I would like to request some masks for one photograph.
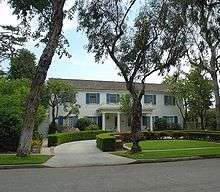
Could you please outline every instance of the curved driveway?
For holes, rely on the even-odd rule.
[[[134,160],[126,158],[113,155],[109,153],[100,151],[96,146],[96,141],[94,140],[87,140],[85,141],[80,141],[68,143],[63,144],[56,147],[55,146],[54,152],[55,150],[55,156],[50,159],[44,164],[45,166],[56,167],[68,167],[83,166],[104,165],[110,165],[127,164],[133,162]]]

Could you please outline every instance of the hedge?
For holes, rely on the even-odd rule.
[[[220,132],[206,131],[175,131],[170,130],[166,131],[158,131],[152,132],[146,131],[148,132],[142,132],[141,135],[140,140],[152,140],[171,139],[178,139],[197,140],[203,140],[216,141],[220,141]],[[109,133],[101,134],[96,137],[97,146],[100,150],[105,151],[114,151],[116,147],[116,140],[118,139],[125,143],[127,142],[131,142],[131,133],[127,132],[123,132],[125,133],[116,133],[118,134]]]
[[[96,130],[94,131],[88,131],[72,132],[62,133],[52,134],[48,136],[48,146],[56,146],[64,143],[76,141],[85,140],[96,139],[96,137],[98,134],[107,133],[107,131],[100,130]]]
[[[108,151],[114,151],[115,149],[116,142],[116,138],[114,134],[112,133],[103,133],[105,134],[101,134],[97,135],[96,140],[97,146],[100,150],[105,152]]]

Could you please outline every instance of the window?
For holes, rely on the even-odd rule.
[[[111,94],[107,93],[106,95],[106,99],[108,104],[111,103],[119,103],[119,94]]]
[[[167,123],[173,123],[177,124],[178,122],[178,117],[176,116],[163,116],[164,119],[166,119]]]
[[[144,103],[149,104],[157,105],[156,104],[156,95],[144,95]]]
[[[98,124],[98,117],[96,116],[87,116],[86,118],[90,120],[90,121],[95,123]]]
[[[86,93],[86,104],[99,104],[100,102],[100,94],[98,93]]]
[[[148,127],[150,127],[150,116],[143,116],[142,119],[142,125]]]
[[[165,95],[164,98],[164,104],[167,105],[175,105],[176,101],[175,102],[175,97],[171,96],[169,96]]]
[[[153,122],[154,123],[159,120],[159,117],[157,116],[152,116],[152,120]]]

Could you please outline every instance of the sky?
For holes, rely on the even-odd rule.
[[[60,59],[56,56],[54,57],[51,65],[48,72],[47,78],[54,78],[77,79],[99,80],[114,81],[124,81],[123,78],[118,75],[119,71],[114,63],[110,58],[105,60],[104,64],[99,63],[95,63],[94,56],[93,54],[87,52],[85,48],[87,41],[85,34],[76,31],[77,25],[77,20],[69,21],[65,19],[63,30],[65,35],[69,41],[70,44],[69,51],[72,56],[70,59],[65,57]],[[4,1],[0,0],[0,25],[10,25],[8,24],[14,25],[18,24],[17,17],[13,15],[9,5]],[[28,41],[24,47],[28,49],[35,54],[37,58],[39,58],[43,48],[38,48],[34,47],[35,43],[36,42]],[[161,83],[163,79],[160,75],[159,77],[157,72],[150,76],[146,79],[146,83]],[[8,66],[8,62],[3,64],[3,69],[7,70]],[[69,7],[68,1],[66,7]]]

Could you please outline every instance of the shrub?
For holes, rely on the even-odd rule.
[[[88,131],[74,132],[62,133],[52,134],[48,136],[48,146],[56,146],[61,144],[64,143],[76,141],[85,140],[96,139],[97,134],[105,133],[108,131],[96,130],[94,131]]]
[[[100,150],[105,152],[110,151],[114,151],[116,147],[116,136],[115,138],[114,134],[110,133],[105,133],[103,134],[97,135],[96,140],[97,146]]]
[[[22,124],[20,123],[19,123],[17,118],[12,116],[4,116],[0,115],[0,151],[4,152],[11,151],[16,151],[18,145],[21,129],[20,125]]]
[[[100,130],[100,127],[96,124],[90,124],[89,126],[85,128],[85,131]]]
[[[154,124],[154,130],[157,131],[166,130],[168,128],[168,124],[166,120],[167,119],[161,118],[159,118]]]
[[[82,118],[78,119],[78,122],[77,122],[79,130],[82,131],[84,131],[86,127],[91,126],[89,125],[94,124],[92,121],[87,118]]]

